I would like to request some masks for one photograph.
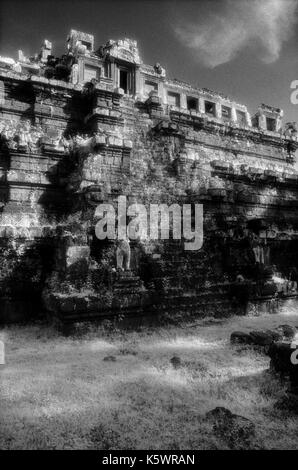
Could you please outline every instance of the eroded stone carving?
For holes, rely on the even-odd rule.
[[[113,57],[124,60],[124,61],[136,64],[140,64],[141,62],[137,45],[136,41],[126,38],[125,39],[116,41],[110,39],[104,47],[104,51]]]
[[[35,153],[41,150],[45,142],[52,145],[56,148],[61,147],[68,148],[70,144],[70,141],[63,137],[63,130],[56,131],[51,137],[51,132],[45,132],[39,124],[34,125],[28,120],[18,121],[14,119],[9,120],[0,122],[0,136],[9,149]]]
[[[130,269],[130,265],[131,251],[130,246],[129,239],[125,240],[118,240],[117,249],[116,251],[117,267],[120,271],[126,271]]]
[[[297,123],[295,122],[289,122],[285,124],[284,135],[290,137],[297,136]]]

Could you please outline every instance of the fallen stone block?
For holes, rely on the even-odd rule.
[[[252,344],[252,337],[247,333],[245,333],[240,331],[236,331],[231,334],[230,340],[232,344],[238,344],[236,343],[247,344]]]
[[[271,360],[270,365],[270,369],[278,373],[283,377],[289,377],[292,386],[297,387],[298,385],[298,364],[296,364],[294,360],[296,357],[295,353],[295,349],[291,342],[278,341],[274,343],[269,347],[268,354]]]
[[[253,331],[249,333],[252,339],[252,343],[255,345],[260,346],[267,346],[273,343],[274,341],[273,336],[269,333],[271,332],[261,331]]]
[[[294,338],[297,333],[297,329],[294,327],[284,324],[286,325],[281,325],[278,327],[278,331],[280,331],[285,339],[291,340],[294,339]]]
[[[246,449],[250,447],[255,436],[255,424],[247,418],[240,415],[234,414],[228,409],[221,407],[216,407],[205,414],[205,419],[213,424],[213,431],[215,435],[225,441],[229,445],[231,449]]]
[[[103,361],[108,362],[116,362],[116,360],[115,356],[109,355],[111,356],[105,356],[103,360]]]
[[[283,334],[278,330],[265,330],[265,332],[270,335],[271,335],[271,336],[274,342],[275,341],[279,341],[283,339]]]
[[[180,367],[182,363],[181,358],[177,356],[173,356],[170,361],[174,368],[176,368]]]

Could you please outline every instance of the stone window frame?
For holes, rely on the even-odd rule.
[[[86,46],[87,50],[91,52],[92,50],[92,46],[93,48],[92,42],[84,40],[80,40],[80,41],[83,46]]]
[[[194,111],[198,112],[199,108],[199,98],[191,95],[186,95],[186,105],[188,110],[191,111],[193,110]],[[196,106],[194,107],[189,107],[189,101],[191,101],[191,100],[196,103]]]
[[[167,90],[167,104],[170,106],[180,108],[181,102],[181,94],[177,92],[169,90]],[[176,100],[176,103],[174,104],[169,103],[169,97],[170,95],[173,99],[175,96]]]
[[[204,100],[204,104],[205,114],[215,117],[216,115],[216,103],[212,101],[206,100]],[[211,104],[209,112],[208,109],[209,105]]]
[[[5,102],[5,85],[3,81],[1,79],[0,82],[0,105],[3,105]]]
[[[102,76],[102,71],[103,71],[101,66],[98,66],[92,63],[84,62],[83,69],[83,81],[86,82],[85,74],[86,68],[93,69],[97,71],[96,77],[93,77],[99,80]]]
[[[121,63],[117,63],[116,78],[116,80],[117,86],[121,88],[120,83],[120,76],[121,72],[126,72],[127,74],[127,90],[124,94],[130,96],[135,93],[136,81],[135,74],[133,66],[130,65],[132,64],[125,64]]]
[[[230,106],[225,105],[221,105],[221,116],[223,120],[227,121],[231,121],[232,119],[232,107]],[[227,114],[224,113],[227,112]]]
[[[236,113],[237,121],[238,123],[246,125],[247,123],[246,113],[242,110],[240,109],[236,109]]]
[[[272,116],[265,116],[266,128],[267,130],[271,132],[275,132],[276,130],[276,118],[275,118]]]
[[[156,91],[157,94],[158,92],[158,82],[147,78],[144,78],[144,93],[148,95],[149,97],[149,93],[152,91]],[[146,84],[153,85],[155,86],[155,88],[149,91],[146,91]]]

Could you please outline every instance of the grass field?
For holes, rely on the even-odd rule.
[[[252,420],[256,427],[256,438],[252,447],[267,449],[298,449],[298,417],[288,412],[274,408],[274,404],[284,392],[286,386],[268,373],[269,359],[264,354],[244,347],[230,346],[229,337],[232,331],[274,327],[285,323],[298,326],[298,313],[288,312],[288,314],[256,317],[233,317],[222,321],[211,319],[199,320],[175,326],[144,328],[134,331],[108,331],[101,328],[94,328],[79,337],[62,337],[52,327],[45,325],[14,326],[1,329],[0,338],[6,342],[6,366],[0,366],[0,449],[7,449],[173,449],[229,449],[225,440],[215,436],[211,426],[204,418],[204,413],[217,406],[223,406]],[[175,368],[170,361],[173,356],[180,356],[181,367]]]

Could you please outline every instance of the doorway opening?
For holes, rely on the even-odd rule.
[[[123,89],[125,94],[129,93],[128,92],[128,71],[120,69],[119,74],[119,87]]]

